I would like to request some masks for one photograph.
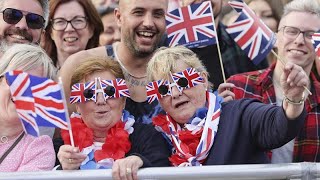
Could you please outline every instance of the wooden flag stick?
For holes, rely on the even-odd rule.
[[[271,51],[274,56],[281,62],[284,67],[285,65],[285,61],[276,53],[275,53],[273,49]],[[311,91],[305,86],[303,86],[305,90],[306,90],[309,95],[312,95]]]
[[[219,44],[218,37],[216,38],[217,40],[217,46],[219,59],[222,73],[223,77],[224,83],[226,83],[226,79],[224,69],[224,67],[221,54],[220,48]]]
[[[63,90],[63,85],[61,77],[59,77],[59,82],[61,89],[61,93],[63,101],[65,113],[66,115],[65,119],[66,118],[68,124],[68,128],[70,139],[71,144],[74,148],[74,145],[75,147],[74,142],[72,130],[71,123],[69,118],[69,114],[66,101],[65,97],[64,88]]]
[[[223,64],[221,52],[218,38],[217,29],[215,23],[214,14],[213,16],[212,14],[213,22],[213,26],[216,33],[215,32],[216,36],[216,41],[218,53],[220,65],[221,66],[221,70],[223,78],[224,83],[226,83],[226,79],[224,70],[224,66]],[[213,10],[212,13],[213,14]]]

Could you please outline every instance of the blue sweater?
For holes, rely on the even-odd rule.
[[[222,111],[215,141],[211,149],[207,158],[206,165],[242,164],[246,164],[269,163],[270,161],[265,152],[267,150],[277,148],[285,144],[294,138],[298,133],[303,124],[307,112],[304,110],[299,117],[294,120],[287,120],[285,113],[282,107],[263,104],[256,100],[250,99],[242,99],[224,103],[222,105]]]

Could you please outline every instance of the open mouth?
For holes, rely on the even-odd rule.
[[[137,35],[140,37],[146,38],[150,38],[150,39],[154,37],[156,33],[143,31],[139,31],[141,32],[137,32]]]
[[[13,34],[11,35],[10,36],[10,37],[15,39],[22,40],[27,40],[24,36],[16,35],[17,34]]]
[[[304,55],[308,53],[306,52],[301,50],[291,49],[287,51],[291,52],[290,53],[297,55]]]
[[[189,101],[182,101],[184,102],[180,102],[174,105],[176,106],[173,107],[178,108],[179,108],[189,103],[187,102]]]
[[[72,43],[78,40],[78,38],[74,37],[68,37],[63,39],[65,42]]]

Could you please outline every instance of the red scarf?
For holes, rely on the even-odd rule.
[[[106,132],[106,138],[105,142],[102,146],[102,149],[94,152],[95,161],[97,162],[103,159],[110,158],[115,160],[123,158],[127,152],[131,149],[131,143],[129,139],[129,133],[124,129],[125,123],[119,120],[113,127]],[[89,146],[93,145],[93,130],[87,127],[80,116],[72,116],[70,119],[73,135],[75,147],[79,147],[80,151]],[[65,144],[70,144],[70,135],[68,131],[61,129],[61,135],[63,140]]]

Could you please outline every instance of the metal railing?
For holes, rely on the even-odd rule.
[[[138,178],[141,179],[156,180],[169,179],[181,179],[185,180],[198,179],[208,180],[215,179],[300,179],[307,180],[320,179],[320,163],[309,163],[306,162],[302,163],[278,164],[243,165],[223,165],[213,166],[191,167],[176,167],[154,168],[146,168],[138,171]],[[96,180],[107,180],[112,179],[111,170],[83,170],[81,171],[62,171],[26,172],[0,173],[0,180],[62,180],[66,179],[89,180],[93,179]]]

